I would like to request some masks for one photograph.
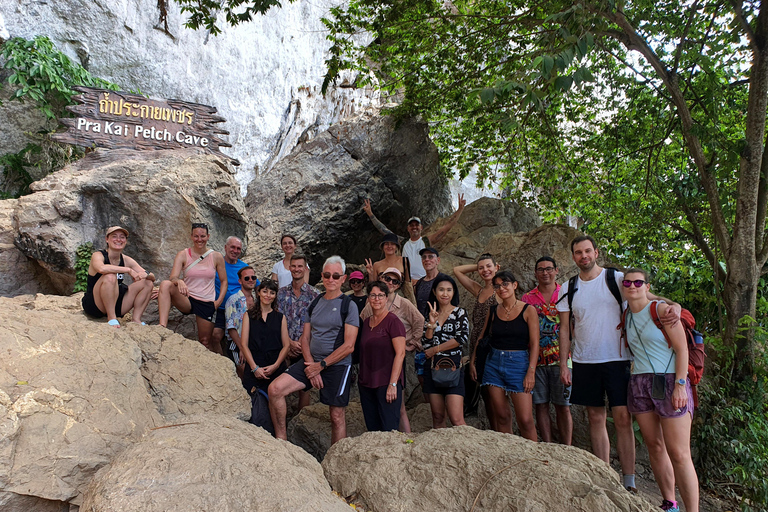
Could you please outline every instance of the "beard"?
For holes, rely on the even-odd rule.
[[[596,260],[592,260],[586,264],[577,263],[578,268],[583,271],[587,272],[591,270],[595,267],[596,263]]]

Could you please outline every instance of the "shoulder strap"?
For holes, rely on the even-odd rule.
[[[431,245],[428,237],[426,236],[422,236],[422,240],[424,241],[425,247],[431,247]]]
[[[111,264],[108,256],[108,252],[107,249],[104,249],[100,251],[102,254],[104,259],[104,263],[107,264]]]
[[[323,292],[313,299],[308,308],[307,311],[308,318],[311,320],[312,313],[315,307],[319,301],[325,294],[325,292]]]
[[[403,263],[404,271],[403,280],[406,281],[410,281],[410,265],[409,258],[405,256],[403,256]]]
[[[658,301],[655,300],[650,302],[650,314],[653,321],[656,326],[663,334],[668,343],[668,347],[671,348],[672,346],[669,336],[660,320],[657,308],[658,306]]]
[[[620,310],[623,314],[624,309],[623,306],[623,300],[620,292],[616,283],[615,274],[617,269],[609,267],[606,267],[606,283],[610,291],[619,304]]]
[[[213,249],[210,249],[203,254],[203,255],[196,259],[181,272],[181,278],[183,279],[190,270],[196,265],[205,259],[209,255],[214,252]],[[191,249],[189,249],[190,253],[191,256]]]

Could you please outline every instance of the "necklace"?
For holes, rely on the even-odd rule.
[[[514,309],[518,301],[515,297],[515,301],[509,309],[505,306],[503,302],[501,304],[502,307],[506,313],[507,318],[510,318],[511,314],[511,313]]]
[[[389,313],[387,312],[378,318],[377,318],[375,314],[370,317],[369,326],[372,332],[375,330],[375,329],[387,315]]]

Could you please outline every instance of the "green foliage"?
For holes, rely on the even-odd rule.
[[[90,241],[79,246],[76,251],[75,271],[76,281],[73,292],[83,292],[87,290],[87,286],[88,270],[93,252],[94,252],[93,244]]]
[[[223,11],[228,24],[234,26],[244,22],[249,22],[257,14],[264,15],[271,7],[283,7],[279,0],[224,0],[220,1],[212,0],[175,0],[181,7],[181,12],[191,14],[184,26],[194,29],[204,28],[213,35],[218,35],[222,31],[216,23],[218,15]],[[289,0],[291,3],[296,0]]]
[[[757,334],[760,338],[763,349],[757,359],[752,381],[740,382],[733,378],[739,363],[732,345],[726,345],[716,337],[707,339],[711,365],[700,389],[700,405],[694,430],[693,444],[696,464],[702,485],[717,490],[725,495],[740,499],[743,510],[765,510],[768,506],[768,406],[765,401],[768,396],[768,357],[765,352],[767,330],[759,328]]]
[[[58,169],[82,156],[84,152],[81,148],[53,141],[46,132],[39,134],[26,134],[37,141],[29,144],[17,153],[7,153],[0,156],[0,166],[3,170],[3,192],[6,198],[11,197],[19,197],[30,192],[29,187],[32,182]]]
[[[71,89],[75,85],[98,87],[114,90],[119,90],[116,85],[93,76],[79,64],[73,62],[64,54],[56,49],[52,41],[47,36],[37,36],[32,41],[17,37],[5,41],[0,48],[0,56],[4,62],[3,68],[11,72],[5,81],[16,89],[10,98],[22,101],[26,99],[34,101],[47,118],[52,119],[68,115],[63,108],[72,103],[72,96],[77,93]],[[0,89],[5,85],[0,81]]]

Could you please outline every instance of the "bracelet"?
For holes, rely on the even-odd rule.
[[[254,373],[260,368],[258,365],[253,369],[252,368],[251,372]]]
[[[427,329],[431,329],[434,330],[436,326],[436,325],[431,324],[427,323],[426,327]]]

